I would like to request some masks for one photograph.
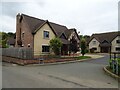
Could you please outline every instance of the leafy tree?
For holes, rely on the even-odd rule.
[[[2,48],[6,48],[8,46],[6,44],[8,36],[7,33],[3,32],[0,32],[0,43],[2,46]]]
[[[7,48],[8,46],[7,45],[7,41],[9,37],[14,37],[15,39],[15,33],[10,32],[6,33],[4,32],[0,32],[0,44],[2,47],[3,48]]]
[[[84,38],[81,40],[81,52],[83,57],[86,52],[86,48],[87,48],[86,46],[86,42]]]
[[[9,32],[7,33],[8,37],[14,37],[15,39],[16,33]]]
[[[51,39],[50,42],[50,46],[55,54],[55,55],[59,55],[61,51],[60,50],[62,46],[62,43],[59,38],[53,38],[55,39]]]

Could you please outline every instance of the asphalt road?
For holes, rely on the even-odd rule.
[[[67,64],[52,65],[46,66],[18,66],[4,63],[2,69],[2,87],[5,88],[118,88],[118,81],[109,76],[103,71],[103,67],[106,65],[107,65],[109,57],[107,56],[106,56],[103,58],[82,62],[71,63]]]

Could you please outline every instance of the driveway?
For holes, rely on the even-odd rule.
[[[3,70],[2,75],[3,75],[2,80],[3,85],[2,83],[3,88],[118,88],[118,81],[107,75],[106,74],[103,70],[103,67],[108,64],[109,55],[104,55],[106,56],[99,59],[89,60],[91,61],[80,62],[65,64],[54,65],[42,66],[13,66],[8,64],[3,66]]]

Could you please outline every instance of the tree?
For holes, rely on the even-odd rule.
[[[2,46],[2,48],[7,48],[8,47],[7,42],[7,40],[11,37],[15,38],[15,33],[9,32],[8,33],[4,32],[0,32],[0,46]]]
[[[6,48],[8,46],[6,44],[8,36],[7,33],[3,32],[0,32],[0,43],[2,46],[2,48]]]
[[[62,43],[59,38],[53,38],[55,39],[51,39],[50,42],[50,46],[55,54],[55,55],[59,55],[61,51],[60,52],[62,45]]]
[[[83,57],[86,52],[86,43],[85,39],[82,39],[81,42],[81,51]]]

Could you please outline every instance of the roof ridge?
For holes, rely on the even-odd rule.
[[[94,33],[93,35],[105,34],[115,33],[120,32],[120,31],[110,31],[112,32],[108,32],[98,33]]]
[[[64,25],[59,24],[52,22],[48,22],[54,24],[64,27],[68,28]]]
[[[22,15],[35,19],[46,21],[47,20],[39,19],[39,18],[28,15],[22,13],[21,15]]]

